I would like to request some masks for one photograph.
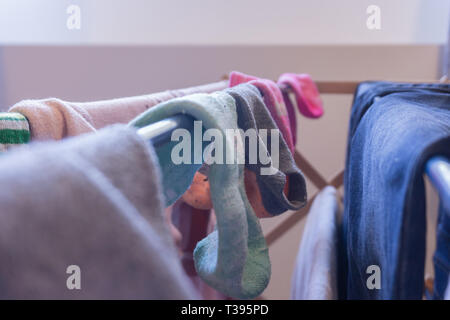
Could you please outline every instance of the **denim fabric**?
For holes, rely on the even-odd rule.
[[[357,299],[421,299],[423,290],[424,274],[426,218],[425,213],[425,199],[423,175],[425,162],[431,157],[438,154],[450,158],[450,85],[440,84],[405,84],[381,82],[367,82],[361,84],[356,91],[351,114],[344,184],[345,188],[344,213],[340,245],[342,253],[339,269],[340,298]],[[380,266],[381,289],[368,289],[367,281],[374,272],[367,272],[367,268],[372,265]],[[448,242],[438,247],[438,256],[445,256],[448,262]],[[440,212],[439,229],[448,221],[448,213]],[[438,244],[443,241],[442,232],[439,232]]]

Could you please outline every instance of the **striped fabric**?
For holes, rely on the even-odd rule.
[[[28,121],[23,115],[19,113],[7,112],[0,112],[0,152],[3,152],[7,150],[12,147],[27,143],[29,142],[30,138],[30,131]]]

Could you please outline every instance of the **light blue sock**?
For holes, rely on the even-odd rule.
[[[232,164],[211,164],[209,175],[211,196],[217,220],[216,230],[198,243],[194,253],[195,266],[200,277],[208,284],[217,290],[228,296],[243,299],[250,299],[259,295],[266,287],[270,279],[271,269],[267,246],[258,220],[247,198],[244,183],[244,164]],[[130,122],[133,126],[142,127],[177,114],[188,114],[198,120],[202,120],[204,129],[214,128],[219,129],[223,136],[224,155],[231,151],[232,144],[226,143],[225,129],[237,129],[237,122],[236,105],[233,97],[224,92],[217,92],[212,94],[196,94],[168,101],[151,108]],[[192,180],[193,174],[183,176],[172,173],[179,167],[171,164],[172,175],[165,176],[163,172],[164,179],[169,178],[165,185],[179,196],[187,189]],[[165,150],[166,155],[157,155],[165,161],[170,161],[170,151]],[[159,166],[163,167],[168,164],[162,161]],[[180,184],[182,188],[173,187]]]

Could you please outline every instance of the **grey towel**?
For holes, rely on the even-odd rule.
[[[0,159],[0,206],[0,299],[54,299],[182,299],[197,298],[182,269],[163,217],[163,201],[160,186],[159,168],[152,150],[130,127],[116,126],[101,131],[60,142],[42,143],[23,150],[14,151]],[[69,265],[79,266],[81,273],[81,289],[68,289],[66,282],[74,273],[66,273]]]
[[[272,175],[260,175],[261,167],[268,167],[272,165],[272,162],[266,165],[262,165],[259,161],[255,164],[250,164],[249,157],[248,143],[246,143],[246,158],[245,167],[252,171],[256,174],[258,186],[260,191],[264,207],[270,214],[277,215],[289,210],[298,210],[306,204],[307,196],[306,185],[304,177],[301,171],[297,167],[290,151],[281,133],[279,136],[279,167],[277,172]],[[264,149],[265,153],[270,155],[271,146],[269,137],[270,130],[278,128],[263,101],[259,90],[254,86],[250,84],[242,84],[225,90],[229,94],[236,100],[238,119],[238,127],[244,130],[253,129],[257,130],[264,129],[268,130],[267,146],[259,136],[259,147]],[[287,197],[283,191],[288,177],[289,190]]]

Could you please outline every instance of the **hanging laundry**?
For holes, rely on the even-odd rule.
[[[425,163],[432,155],[442,155],[450,158],[450,84],[411,84],[380,82],[368,82],[358,85],[351,113],[345,175],[345,197],[342,246],[345,253],[342,260],[342,289],[341,296],[351,299],[421,299],[424,285],[425,236],[426,217],[423,172]],[[437,255],[445,257],[447,264],[440,266],[442,272],[449,274],[449,254],[448,246],[438,247]],[[445,228],[448,234],[448,218],[450,214],[447,207],[447,212],[440,217],[438,229]],[[434,288],[441,288],[438,278]],[[437,243],[441,242],[439,231]]]
[[[290,121],[291,130],[293,134],[293,142],[296,146],[296,138],[297,126],[295,110],[289,95],[288,89],[293,93],[298,110],[306,117],[311,118],[320,118],[323,114],[323,106],[318,89],[311,77],[307,74],[284,73],[278,79],[277,84],[281,87],[286,87],[282,91],[284,100]]]
[[[101,101],[78,103],[68,102],[54,98],[39,100],[24,100],[14,105],[4,117],[13,117],[24,120],[14,125],[21,125],[12,132],[8,131],[2,136],[0,132],[0,150],[7,149],[10,144],[27,143],[30,138],[30,126],[32,140],[59,140],[67,137],[95,131],[106,126],[118,123],[127,123],[139,114],[161,102],[193,93],[212,92],[226,88],[228,84],[227,80],[214,83],[182,89],[172,90],[146,95]],[[0,128],[4,126],[9,129],[11,122],[0,117]],[[175,240],[180,236],[177,230],[171,225],[172,234]],[[199,195],[204,194],[194,191],[197,200]]]
[[[270,175],[263,175],[259,172],[264,165],[260,163],[250,164],[248,147],[246,151],[245,172],[244,178],[247,196],[257,217],[269,217],[283,213],[289,210],[297,210],[304,206],[307,197],[305,181],[301,172],[297,167],[290,151],[282,135],[280,135],[278,155],[279,159],[279,167],[276,174]],[[252,84],[242,84],[224,91],[235,97],[237,111],[238,125],[244,132],[249,129],[254,130],[265,130],[278,129],[265,104],[258,89]],[[209,209],[210,200],[209,183],[206,173],[200,171],[195,174],[192,184],[183,196],[184,200],[195,208],[204,209]],[[270,151],[259,136],[259,145],[264,148],[263,153],[270,155]],[[270,166],[270,162],[264,166]]]
[[[295,136],[297,132],[291,132],[288,115],[285,107],[281,91],[273,81],[262,79],[235,71],[232,71],[229,77],[229,86],[233,87],[237,85],[251,81],[262,92],[265,104],[276,123],[291,152],[294,152],[294,145],[292,140]],[[211,203],[208,191],[209,193],[208,177],[202,172],[197,172],[193,181],[193,184],[187,192],[183,195],[183,199],[195,208],[204,209],[210,208]],[[258,217],[268,217],[272,214],[267,214],[266,210],[263,206],[261,196],[256,185],[256,178],[254,174],[246,171],[245,176],[247,194],[254,210]],[[286,197],[289,193],[289,187],[290,183],[287,183],[285,191]],[[266,203],[271,201],[271,198],[266,198]],[[277,212],[281,213],[278,209]]]
[[[298,210],[306,204],[307,196],[306,183],[303,174],[297,167],[290,151],[282,135],[280,135],[278,155],[279,159],[278,169],[272,168],[277,173],[270,175],[265,175],[261,174],[261,168],[271,166],[273,162],[263,165],[259,161],[255,164],[251,164],[249,157],[249,143],[247,143],[245,153],[246,157],[245,168],[249,170],[248,175],[254,176],[258,186],[254,188],[255,182],[253,179],[246,176],[245,183],[247,194],[255,211],[261,212],[258,216],[272,216],[281,214],[289,210]],[[238,125],[244,132],[249,129],[257,131],[264,130],[270,131],[278,128],[265,105],[257,88],[251,84],[243,84],[224,90],[236,100]],[[262,138],[258,136],[260,143],[258,144],[259,148],[263,148],[263,153],[271,155],[270,149],[270,145],[265,145]],[[288,191],[285,194],[285,185]]]
[[[297,256],[295,269],[293,275],[291,289],[291,298],[295,300],[334,300],[338,298],[337,285],[337,261],[339,208],[336,189],[332,186],[328,186],[319,192],[314,201],[308,214],[299,249]]]
[[[187,275],[197,290],[202,299],[214,300],[221,299],[226,299],[227,297],[207,285],[198,275],[195,269],[195,264],[193,254],[196,244],[214,230],[212,223],[214,220],[210,210],[205,210],[195,209],[179,199],[173,206],[172,215],[172,220],[175,226],[179,229],[183,236],[179,247],[181,251],[181,263]]]
[[[240,84],[249,82],[258,88],[262,93],[264,102],[274,120],[277,125],[291,152],[294,152],[293,136],[286,108],[281,91],[273,81],[265,79],[261,79],[235,71],[230,73],[229,80],[229,86],[232,87]]]
[[[0,153],[16,146],[19,146],[28,142],[30,138],[30,131],[27,119],[22,115],[18,113],[8,112],[0,112]]]
[[[198,297],[182,269],[167,226],[163,217],[163,200],[159,168],[153,149],[130,128],[122,125],[100,130],[96,135],[86,135],[61,142],[40,143],[8,154],[0,158],[0,185],[7,185],[0,194],[1,211],[0,222],[0,279],[2,288],[0,298],[5,299],[194,299]]]
[[[157,105],[131,121],[129,125],[141,127],[180,113],[189,115],[200,121],[205,129],[218,129],[222,136],[221,140],[223,149],[225,155],[233,155],[232,164],[211,164],[209,170],[209,180],[211,191],[211,196],[217,220],[217,229],[197,244],[194,254],[196,272],[209,285],[228,296],[238,298],[253,298],[259,295],[266,287],[270,278],[271,269],[267,246],[259,222],[248,201],[243,180],[244,172],[244,165],[236,163],[239,156],[243,156],[231,150],[236,142],[226,135],[226,129],[238,130],[237,121],[236,106],[233,97],[224,92],[217,92],[212,94],[196,94],[183,98],[178,98]],[[190,183],[196,170],[192,171],[188,165],[188,171],[179,176],[176,172],[185,165],[179,165],[171,167],[172,173],[165,172],[164,180],[168,182],[165,188],[170,189],[174,200],[183,193],[177,186],[185,180]],[[170,150],[165,149],[161,155],[158,149],[158,158],[169,160],[159,162],[165,165],[170,162]]]
[[[211,209],[212,207],[209,184],[207,174],[200,169],[196,174],[190,187],[183,196],[183,200],[195,208],[200,209]],[[257,179],[250,172],[245,171],[244,175],[246,181],[251,182],[246,184],[246,191],[253,208],[256,214],[259,218],[268,217],[268,215],[264,211],[259,209],[262,208],[262,202],[256,187],[254,185]],[[231,77],[228,86],[230,87],[245,82],[243,81],[239,83],[236,81],[237,77],[232,80],[237,83],[231,83]],[[255,76],[251,80],[257,79]],[[208,168],[205,166],[201,168]]]
[[[277,82],[280,85],[285,85],[289,87],[292,91],[294,95],[298,110],[306,117],[311,118],[320,118],[323,114],[323,107],[319,92],[317,87],[310,75],[306,74],[283,73],[279,78]]]
[[[211,200],[210,187],[208,180],[208,176],[209,166],[204,164],[195,174],[192,182],[188,189],[183,195],[182,198],[185,202],[194,208],[203,210],[207,210],[212,209],[213,205]]]
[[[78,102],[67,102],[59,99],[53,98],[38,100],[24,100],[19,102],[10,108],[8,112],[16,112],[22,114],[28,119],[31,132],[31,140],[59,140],[66,137],[73,136],[93,131],[113,124],[122,123],[126,124],[135,117],[158,103],[179,97],[194,93],[209,93],[226,88],[226,81],[183,89],[173,90],[169,90],[153,94],[101,101],[80,103]]]

